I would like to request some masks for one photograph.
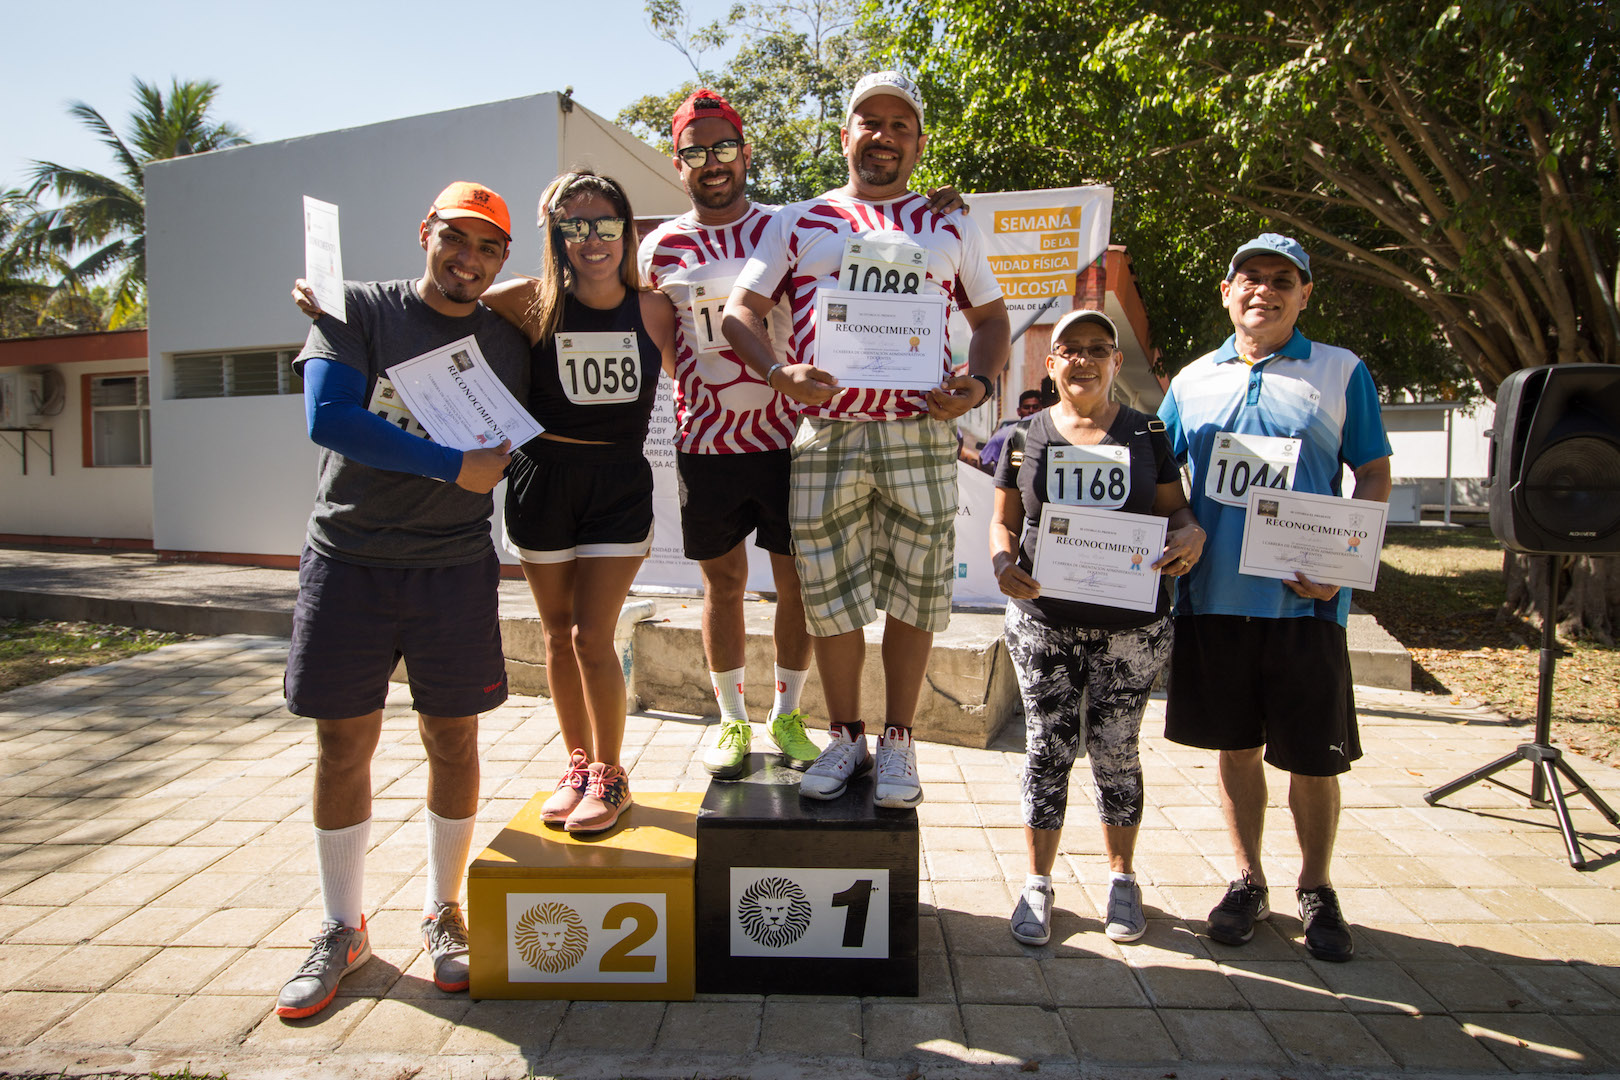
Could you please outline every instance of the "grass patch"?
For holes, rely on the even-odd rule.
[[[177,642],[190,639],[192,635],[87,623],[41,620],[11,619],[0,621],[0,693],[78,670],[111,662]]]
[[[1355,599],[1412,653],[1414,690],[1476,699],[1517,720],[1534,720],[1538,685],[1541,630],[1523,619],[1498,617],[1504,599],[1503,548],[1486,527],[1476,526],[1458,529],[1394,528],[1387,533],[1376,592],[1357,592]],[[1598,760],[1620,758],[1620,650],[1591,641],[1563,639],[1555,670],[1552,707],[1554,741]]]

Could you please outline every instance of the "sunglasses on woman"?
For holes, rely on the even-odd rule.
[[[728,164],[736,160],[740,152],[741,142],[735,139],[728,139],[709,146],[694,145],[678,150],[677,154],[689,168],[700,168],[706,163],[708,155],[712,153],[717,161],[723,164]]]
[[[626,223],[623,217],[602,217],[591,219],[576,217],[570,217],[556,221],[556,227],[567,241],[575,243],[584,243],[589,237],[593,227],[599,239],[605,242],[612,242],[620,239],[624,234]]]

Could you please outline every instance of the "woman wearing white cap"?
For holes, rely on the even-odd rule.
[[[1112,383],[1123,363],[1113,320],[1098,310],[1076,310],[1065,315],[1054,328],[1047,367],[1060,399],[1026,421],[1022,452],[1004,453],[998,468],[989,542],[998,585],[1007,596],[1006,641],[1016,670],[1025,709],[1027,753],[1022,801],[1030,869],[1011,919],[1012,936],[1026,944],[1044,944],[1050,939],[1053,897],[1052,876],[1065,815],[1070,770],[1082,748],[1090,754],[1111,877],[1105,932],[1115,941],[1135,941],[1147,930],[1132,860],[1144,803],[1138,739],[1147,697],[1170,652],[1169,595],[1161,587],[1156,611],[1147,612],[1046,597],[1031,573],[1043,504],[1051,502],[1167,517],[1166,549],[1150,566],[1168,576],[1184,575],[1199,558],[1205,537],[1183,495],[1178,468],[1159,420],[1111,400]],[[1104,482],[1075,484],[1074,467],[1055,460],[1054,448],[1106,446],[1111,459]]]

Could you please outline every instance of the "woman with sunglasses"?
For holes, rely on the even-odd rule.
[[[1183,495],[1178,467],[1159,420],[1111,400],[1112,384],[1123,363],[1114,322],[1101,311],[1077,310],[1064,315],[1055,326],[1046,363],[1059,401],[1025,420],[1021,449],[1011,439],[999,462],[989,539],[993,566],[1001,591],[1012,599],[1006,611],[1005,638],[1019,682],[1026,718],[1026,755],[1022,800],[1029,871],[1010,922],[1013,937],[1026,944],[1044,944],[1050,939],[1053,896],[1052,877],[1065,817],[1070,771],[1079,752],[1089,752],[1111,877],[1104,932],[1114,941],[1132,941],[1144,935],[1146,924],[1132,862],[1144,801],[1138,739],[1148,695],[1170,652],[1169,591],[1161,587],[1156,611],[1144,612],[1046,597],[1031,574],[1043,504],[1051,502],[1167,517],[1166,549],[1150,567],[1170,577],[1184,574],[1198,561],[1205,537]],[[1105,446],[1094,472],[1076,474],[1075,465],[1055,460],[1055,448]]]
[[[581,169],[558,177],[544,190],[538,209],[543,248],[541,275],[500,284],[485,294],[485,303],[526,331],[532,347],[529,410],[546,430],[512,455],[505,507],[506,547],[520,558],[543,624],[548,685],[570,762],[543,810],[543,820],[573,832],[598,832],[612,827],[632,799],[620,758],[626,712],[626,689],[613,638],[621,608],[651,544],[653,477],[643,451],[661,368],[673,371],[675,312],[667,297],[647,290],[638,272],[632,235],[633,212],[623,188],[610,178]]]

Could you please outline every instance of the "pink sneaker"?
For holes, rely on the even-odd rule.
[[[565,827],[569,833],[593,833],[607,830],[615,825],[621,813],[629,808],[632,802],[627,776],[620,767],[604,763],[592,763],[589,767],[589,778],[584,796],[567,819]]]
[[[584,796],[589,776],[589,758],[582,749],[575,749],[571,752],[569,764],[552,795],[542,804],[541,813],[542,821],[548,825],[562,827]]]

